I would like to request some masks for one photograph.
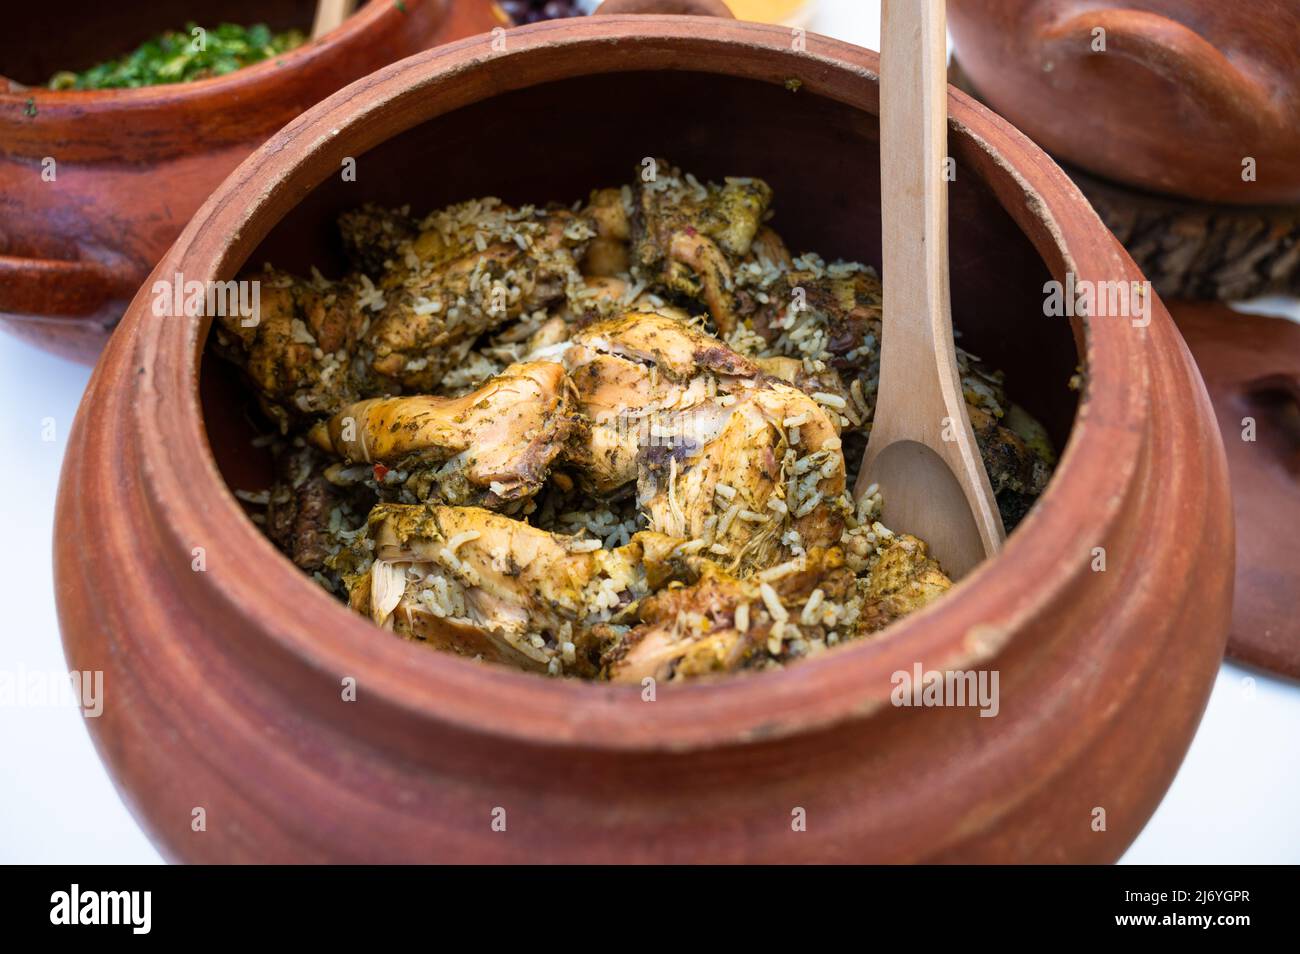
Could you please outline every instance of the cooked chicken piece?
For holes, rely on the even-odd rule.
[[[358,287],[350,282],[305,281],[270,269],[256,278],[260,283],[260,308],[255,321],[236,315],[218,317],[217,349],[244,369],[254,385],[264,411],[285,432],[298,417],[328,413],[358,396],[364,386],[353,359],[368,322],[357,304]]]
[[[675,319],[652,313],[628,312],[618,318],[594,323],[576,333],[565,346],[554,349],[558,359],[563,361],[577,389],[581,409],[591,422],[591,443],[573,448],[570,458],[593,493],[606,494],[636,479],[639,448],[655,443],[654,428],[664,415],[693,408],[726,390],[741,378],[753,379],[758,368],[713,338]]]
[[[332,413],[344,404],[372,394],[435,390],[449,371],[463,367],[479,335],[563,298],[568,285],[581,281],[576,264],[594,230],[590,221],[563,210],[513,209],[488,198],[437,211],[417,227],[405,214],[366,207],[342,218],[344,245],[363,271],[343,282],[305,281],[277,272],[262,280],[261,322],[247,329],[239,316],[221,319],[229,354],[249,371],[269,411],[286,430],[293,416]],[[379,274],[377,286],[366,273]]]
[[[649,517],[650,529],[690,540],[738,574],[769,567],[809,548],[830,546],[840,541],[847,509],[844,462],[837,430],[824,408],[793,386],[767,380],[662,420],[660,427],[672,436],[664,446],[642,449],[637,500]]]
[[[565,361],[574,367],[594,356],[608,355],[638,364],[673,383],[686,384],[693,382],[702,371],[730,377],[754,377],[758,368],[748,359],[738,354],[717,339],[673,318],[653,313],[632,311],[616,319],[588,326],[572,338],[573,347]]]
[[[874,633],[898,619],[923,607],[950,588],[952,584],[935,560],[929,556],[925,542],[906,534],[881,534],[878,526],[876,534],[885,536],[869,566],[865,580],[858,584],[862,601],[861,625],[865,633]]]
[[[590,277],[603,277],[619,275],[628,272],[630,263],[630,224],[624,190],[619,188],[609,188],[594,191],[583,215],[595,223],[596,237],[590,242],[581,263],[581,269],[584,275]]]
[[[621,317],[630,312],[655,313],[687,324],[691,324],[691,314],[684,309],[667,303],[653,292],[642,289],[638,295],[635,287],[622,277],[607,277],[589,276],[577,283],[571,283],[566,290],[567,300],[561,308],[552,312],[573,327],[579,328],[591,323]]]
[[[747,256],[773,196],[769,185],[758,179],[728,178],[723,185],[704,185],[662,160],[656,160],[654,177],[649,181],[640,178],[631,230],[633,246],[632,261],[673,292],[705,302],[720,334],[729,334],[736,326],[733,274],[734,266]]]
[[[690,585],[674,582],[643,601],[639,612],[641,623],[604,652],[601,661],[604,675],[613,681],[674,680],[774,665],[810,654],[856,635],[855,579],[838,549],[814,550],[792,567],[782,567],[769,583],[757,578],[739,579],[706,560],[697,562],[698,580]]]
[[[535,494],[578,423],[573,414],[574,388],[559,363],[535,362],[513,365],[475,391],[460,398],[417,396],[365,400],[347,407],[312,429],[308,437],[314,444],[351,462],[379,463],[390,469],[413,472],[406,484],[418,498],[496,507]]]
[[[576,264],[593,232],[589,222],[566,211],[513,210],[481,200],[432,215],[421,235],[402,247],[402,262],[389,271],[380,284],[382,307],[368,338],[374,350],[372,366],[375,373],[402,390],[427,392],[435,389],[446,372],[462,363],[479,335],[563,298],[567,285],[579,280]]]
[[[487,252],[497,246],[511,246],[527,251],[543,265],[560,265],[566,269],[580,258],[588,242],[595,234],[595,223],[588,218],[565,209],[540,209],[531,205],[512,207],[492,196],[467,201],[434,211],[418,224],[415,238],[399,247],[400,254],[385,274],[381,285],[385,290],[398,287],[416,275],[448,266],[457,261]],[[558,252],[561,262],[551,261]]]
[[[655,314],[628,313],[618,318],[590,325],[550,351],[569,369],[583,414],[590,420],[589,442],[572,442],[566,457],[590,492],[605,495],[636,479],[639,500],[652,530],[697,541],[736,569],[767,566],[808,547],[835,544],[841,532],[845,476],[836,421],[810,395],[760,372],[758,366],[712,337],[678,321]]]
[[[1042,493],[1050,476],[1050,466],[1047,460],[1029,447],[1021,437],[1007,427],[1001,425],[993,415],[968,403],[968,412],[979,449],[1005,525],[1009,527],[1019,523],[1033,503]],[[1042,426],[1031,420],[1033,425]]]
[[[825,266],[811,261],[815,267],[777,272],[760,270],[754,273],[758,285],[737,294],[739,311],[751,320],[755,330],[770,343],[775,343],[783,332],[793,330],[803,323],[811,323],[815,333],[801,339],[802,356],[823,357],[841,369],[864,366],[863,357],[876,354],[881,331],[882,286],[874,273],[858,267],[838,265]],[[761,303],[755,292],[762,292],[768,301]],[[742,286],[751,273],[742,272]]]
[[[576,327],[595,321],[603,320],[627,310],[631,286],[623,278],[611,277],[589,276],[568,286],[566,303],[555,313],[568,324]]]
[[[535,352],[568,341],[570,330],[568,325],[562,318],[550,318],[543,323],[529,336],[524,349],[525,354],[531,354]]]
[[[778,356],[757,358],[753,360],[763,373],[796,387],[808,395],[823,399],[831,408],[838,409],[847,405],[852,398],[850,393],[837,371],[821,362],[809,370],[810,361]],[[833,422],[839,424],[840,414],[830,413]]]
[[[651,591],[663,585],[675,570],[671,555],[678,542],[652,533],[638,533],[629,544],[614,550],[599,549],[599,543],[550,533],[477,507],[380,505],[371,514],[366,534],[373,545],[374,563],[366,572],[349,579],[352,607],[368,614],[377,624],[445,650],[530,670],[558,672],[581,667],[578,655],[586,628],[626,616]]]
[[[314,574],[325,570],[327,559],[339,550],[343,541],[338,532],[352,532],[364,524],[366,514],[375,501],[365,487],[353,488],[338,486],[325,475],[330,460],[311,446],[287,447],[276,456],[276,481],[270,492],[266,512],[266,533],[298,567]]]
[[[767,262],[778,268],[787,269],[792,266],[792,258],[782,238],[775,230],[768,226],[762,226],[756,234],[750,248],[749,260],[759,263]]]
[[[377,279],[392,267],[391,263],[398,259],[401,246],[413,240],[419,233],[418,223],[406,210],[388,210],[369,203],[360,208],[342,213],[337,221],[345,254],[354,269]]]

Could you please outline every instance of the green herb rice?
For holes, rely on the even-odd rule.
[[[62,71],[52,76],[48,85],[51,90],[89,90],[130,88],[187,82],[226,74],[293,49],[306,42],[306,34],[296,29],[275,33],[264,23],[246,27],[232,24],[222,24],[215,29],[204,31],[191,22],[181,31],[168,31],[144,43],[126,56],[97,65],[81,73]]]

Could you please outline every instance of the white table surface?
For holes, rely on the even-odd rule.
[[[1300,862],[1300,685],[1224,663],[1202,723],[1185,762],[1156,814],[1122,860],[1137,863]],[[51,542],[54,498],[68,431],[89,372],[0,334],[0,495],[4,546],[0,548],[0,598],[7,620],[0,642],[0,673],[67,672],[53,605]],[[156,863],[161,859],[126,809],[95,753],[79,712],[71,708],[0,705],[0,862],[61,863]],[[823,0],[812,29],[876,49],[878,42],[878,4],[859,0]],[[1282,303],[1300,321],[1300,306]]]

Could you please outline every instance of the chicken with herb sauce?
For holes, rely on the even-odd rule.
[[[880,282],[867,266],[790,253],[771,224],[773,191],[759,178],[731,178],[713,185],[657,160],[639,166],[634,185],[598,189],[570,208],[511,207],[491,198],[468,201],[424,217],[366,206],[345,214],[339,224],[352,272],[336,280],[271,272],[259,324],[221,320],[215,347],[242,367],[278,434],[279,479],[268,495],[267,532],[304,570],[382,628],[441,650],[530,671],[612,681],[673,680],[778,667],[873,634],[938,597],[952,584],[922,542],[881,523],[884,502],[875,487],[855,503],[848,492],[870,426],[878,377]],[[1001,377],[958,349],[971,420],[1009,529],[1041,493],[1055,460],[1043,427],[1007,399]]]

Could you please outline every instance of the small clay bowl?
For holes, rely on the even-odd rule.
[[[153,34],[197,18],[205,25],[264,22],[278,30],[297,26],[310,32],[314,0],[225,0],[200,5],[182,0],[119,4],[74,0],[68,3],[30,7],[8,21],[0,37],[0,61],[9,75],[0,77],[0,324],[26,340],[75,360],[93,361],[137,288],[213,188],[274,131],[329,94],[380,67],[441,42],[484,31],[500,24],[487,0],[376,0],[363,6],[336,30],[291,52],[221,77],[188,83],[123,90],[54,92],[42,87],[52,74],[63,69],[81,69],[129,51]]]
[[[1207,202],[1300,205],[1300,8],[1290,0],[1228,3],[1223,0],[1127,0],[1121,3],[1092,0],[948,0],[949,23],[957,59],[983,100],[1054,155],[1112,181]],[[1254,159],[1254,179],[1243,177],[1243,159]]]
[[[1145,329],[1119,318],[1045,318],[1044,281],[1140,281],[1140,275],[1067,178],[1036,146],[995,115],[956,91],[950,98],[952,302],[964,345],[1006,371],[1013,397],[1043,420],[1064,452],[1049,488],[1000,553],[938,602],[880,635],[780,671],[656,689],[553,680],[474,662],[388,636],[326,595],[268,542],[230,490],[266,486],[267,462],[249,442],[248,395],[228,366],[204,359],[208,320],[152,318],[148,285],[138,294],[92,378],[65,455],[55,531],[58,610],[71,666],[106,671],[106,706],[89,730],[126,799],[166,857],[191,861],[588,861],[1109,861],[1118,858],[1154,811],[1186,752],[1218,669],[1230,615],[1233,537],[1224,452],[1204,388],[1168,314],[1157,300]],[[504,49],[487,37],[464,40],[395,64],[338,93],[274,136],[211,196],[155,271],[201,281],[227,279],[268,260],[294,270],[343,268],[333,226],[337,212],[366,200],[425,209],[487,193],[509,201],[581,199],[594,186],[625,182],[644,156],[665,155],[700,176],[761,175],[776,189],[778,227],[792,248],[880,263],[877,54],[813,35],[801,52],[781,27],[684,17],[596,16],[511,30]],[[997,717],[969,709],[894,706],[897,674],[921,670],[998,672]],[[358,157],[357,182],[339,180],[343,157]],[[1085,366],[1082,392],[1066,387],[1078,364]]]

